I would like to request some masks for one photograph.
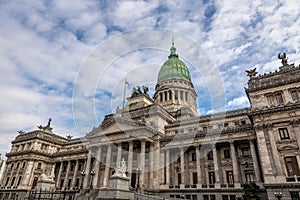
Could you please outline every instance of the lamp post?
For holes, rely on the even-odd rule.
[[[90,172],[91,178],[90,185],[90,189],[93,189],[93,179],[95,174],[95,170],[94,169]]]
[[[136,170],[136,174],[137,172],[138,179],[136,187],[136,190],[139,191],[140,187],[139,180],[140,182],[140,175],[142,171],[141,167],[140,166],[139,164]]]
[[[274,192],[274,196],[279,200],[282,198],[282,192]]]
[[[80,172],[82,176],[81,186],[80,186],[82,190],[83,188],[83,183],[85,175],[85,171],[83,170]]]

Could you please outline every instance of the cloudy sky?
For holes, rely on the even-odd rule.
[[[295,0],[237,1],[209,0],[195,1],[150,1],[116,1],[112,0],[84,1],[67,0],[63,1],[35,1],[1,0],[0,5],[0,67],[1,71],[0,88],[1,97],[0,112],[0,152],[4,153],[9,151],[11,140],[18,135],[17,130],[29,131],[36,129],[37,125],[46,125],[50,116],[55,133],[62,135],[84,136],[93,126],[98,126],[105,114],[114,113],[117,106],[122,107],[124,80],[127,79],[131,86],[126,89],[127,97],[134,85],[147,85],[152,96],[159,68],[167,58],[171,44],[171,31],[174,35],[175,45],[181,59],[185,61],[190,69],[195,88],[198,94],[198,104],[200,116],[214,111],[211,101],[213,90],[211,81],[217,79],[225,96],[224,106],[228,110],[250,106],[243,88],[247,86],[247,78],[245,70],[256,67],[261,74],[278,69],[280,62],[277,58],[278,52],[287,52],[290,62],[300,64],[300,4]],[[201,58],[211,61],[202,66],[196,61]],[[205,73],[207,65],[214,70],[210,77]],[[89,105],[94,110],[85,112],[85,105]],[[198,49],[198,54],[192,54]]]

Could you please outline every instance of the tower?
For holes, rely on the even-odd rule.
[[[198,115],[197,108],[196,99],[197,95],[194,89],[191,79],[190,73],[186,65],[179,59],[178,55],[174,46],[174,42],[172,40],[172,46],[170,50],[170,54],[167,61],[163,64],[159,72],[155,89],[154,99],[155,103],[159,104],[176,118],[184,118],[193,117]]]

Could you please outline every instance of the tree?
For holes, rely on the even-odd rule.
[[[258,200],[260,199],[258,195],[260,193],[259,189],[259,185],[258,187],[255,182],[248,182],[250,183],[246,183],[242,185],[244,193],[243,197],[244,197],[245,200]]]

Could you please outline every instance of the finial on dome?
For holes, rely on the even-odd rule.
[[[178,56],[177,52],[176,54],[176,49],[174,45],[174,36],[172,31],[172,45],[170,50],[171,52],[169,58],[173,56],[179,57]]]

